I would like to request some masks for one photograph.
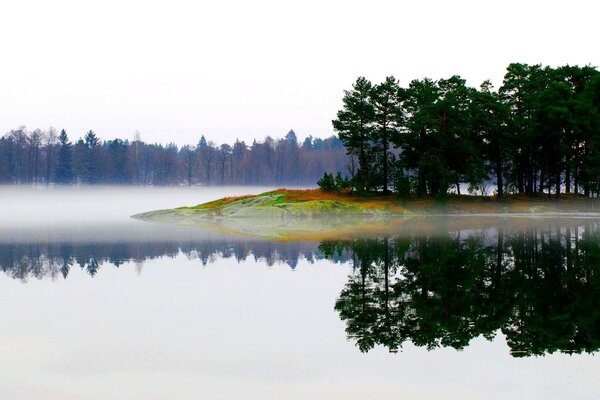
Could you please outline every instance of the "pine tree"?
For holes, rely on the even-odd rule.
[[[369,190],[368,185],[370,171],[369,164],[369,159],[373,143],[372,132],[372,124],[374,116],[374,109],[371,101],[372,83],[364,77],[359,77],[353,85],[352,90],[344,92],[343,105],[343,109],[337,112],[337,119],[332,121],[334,129],[338,134],[340,139],[346,147],[348,153],[357,156],[359,163],[358,179],[361,192]]]
[[[381,183],[384,195],[389,193],[388,187],[390,179],[390,149],[391,145],[399,135],[402,122],[402,111],[400,107],[399,88],[397,80],[393,76],[389,76],[380,84],[373,87],[370,97],[374,112],[373,119],[373,127],[372,134],[375,151],[381,167]]]
[[[97,154],[96,148],[100,145],[100,141],[94,132],[91,130],[87,132],[84,138],[85,148],[86,146],[86,152],[84,164],[85,172],[84,181],[89,184],[98,182],[100,179],[99,161],[96,152]]]
[[[73,179],[72,162],[72,145],[65,130],[63,129],[58,137],[59,143],[59,149],[54,181],[58,184],[71,184]]]

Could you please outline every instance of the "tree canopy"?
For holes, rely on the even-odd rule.
[[[344,93],[342,108],[332,122],[349,155],[358,159],[358,167],[352,178],[354,190],[365,192],[374,191],[387,192],[390,185],[397,192],[407,191],[420,195],[444,196],[452,190],[460,194],[462,185],[468,185],[471,192],[486,192],[486,186],[493,184],[499,197],[508,193],[540,194],[581,193],[589,196],[600,194],[600,72],[594,67],[565,66],[557,67],[514,63],[509,65],[500,88],[496,91],[488,80],[478,88],[469,87],[464,79],[457,75],[437,80],[427,78],[414,80],[403,88],[392,75],[379,84],[374,84],[364,77],[359,77],[349,90]]]

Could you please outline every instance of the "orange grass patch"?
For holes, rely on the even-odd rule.
[[[281,188],[264,194],[282,194],[286,202],[300,202],[322,200],[336,201],[356,205],[365,208],[375,208],[388,209],[392,211],[399,211],[403,209],[398,198],[391,195],[386,196],[379,194],[358,195],[347,191],[335,192],[337,191],[325,192],[320,189],[314,189],[294,190]]]
[[[500,201],[495,196],[477,196],[449,194],[446,198],[441,201],[431,197],[417,197],[413,196],[406,199],[400,199],[394,195],[370,194],[359,195],[348,191],[333,192],[325,192],[320,189],[289,189],[281,188],[276,190],[256,195],[231,196],[198,205],[190,208],[203,209],[218,208],[234,201],[253,197],[269,195],[282,195],[282,201],[290,203],[325,200],[336,201],[368,209],[378,209],[401,213],[410,210],[421,212],[447,212],[454,213],[458,212],[477,213],[511,212],[530,212],[531,207],[540,207],[557,211],[570,211],[574,209],[581,211],[596,210],[598,200],[572,194],[561,194],[560,200],[550,199],[546,196],[532,197],[521,195],[508,195]]]

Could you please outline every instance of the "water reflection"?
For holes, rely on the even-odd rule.
[[[402,236],[325,242],[319,247],[327,255],[347,254],[353,259],[354,270],[336,302],[335,308],[346,323],[346,333],[362,351],[368,351],[376,345],[382,345],[395,352],[407,341],[430,350],[439,347],[465,348],[473,338],[482,336],[490,340],[501,330],[513,356],[520,357],[557,352],[571,353],[594,352],[600,348],[600,234],[597,222],[582,225],[550,225],[544,228],[517,230],[496,229],[415,236]]]
[[[558,352],[569,353],[596,352],[600,347],[600,224],[589,220],[556,221],[548,221],[524,228],[505,224],[479,228],[422,230],[380,236],[317,242],[288,242],[201,235],[196,231],[143,225],[143,233],[119,230],[91,234],[94,240],[75,233],[51,240],[52,235],[45,233],[0,236],[0,269],[9,277],[25,281],[34,278],[66,279],[73,268],[80,268],[93,277],[109,265],[118,268],[125,262],[134,261],[141,268],[145,261],[161,257],[174,257],[184,254],[204,265],[226,258],[235,258],[239,263],[249,258],[265,260],[267,264],[284,263],[293,269],[301,258],[310,261],[325,258],[338,263],[349,262],[353,268],[335,304],[335,309],[346,324],[346,334],[363,353],[380,344],[395,353],[407,342],[429,349],[444,347],[463,349],[474,339],[481,336],[491,340],[501,331],[513,356],[520,357]]]
[[[67,278],[71,269],[77,267],[85,271],[93,278],[102,268],[111,267],[119,268],[123,263],[133,261],[141,272],[144,262],[162,257],[173,258],[181,254],[191,259],[196,259],[204,266],[224,258],[233,258],[238,262],[243,262],[248,259],[263,260],[270,266],[276,263],[283,263],[294,269],[301,258],[310,261],[324,257],[318,250],[318,242],[303,242],[287,243],[262,240],[244,240],[228,237],[196,238],[174,237],[167,240],[125,241],[121,239],[98,242],[85,242],[61,241],[57,242],[19,241],[8,243],[0,243],[0,270],[10,277],[21,280],[51,278]]]

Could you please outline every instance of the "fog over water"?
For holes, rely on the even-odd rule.
[[[431,351],[406,339],[397,353],[390,353],[384,344],[395,328],[393,317],[390,332],[382,328],[381,301],[395,308],[411,296],[415,303],[404,310],[433,310],[446,299],[463,308],[450,311],[458,325],[445,324],[444,313],[433,314],[432,333],[468,329],[488,320],[507,303],[519,298],[526,309],[541,312],[516,314],[528,327],[537,322],[549,332],[565,333],[535,315],[560,316],[571,310],[569,303],[545,309],[543,301],[534,301],[538,292],[549,292],[552,305],[573,295],[578,301],[573,303],[583,333],[594,333],[596,317],[596,296],[581,298],[583,292],[597,293],[597,258],[600,253],[600,228],[594,220],[504,219],[501,224],[471,219],[464,223],[440,219],[432,234],[405,229],[397,236],[323,241],[287,242],[203,232],[195,228],[153,224],[130,219],[130,215],[149,210],[196,204],[225,196],[265,192],[271,188],[22,188],[4,187],[0,189],[0,322],[0,400],[60,400],[283,399],[529,399],[595,399],[599,389],[600,358],[587,354],[550,353],[542,357],[513,357],[503,334],[497,331],[494,341],[475,336],[463,350],[442,346]],[[353,328],[364,323],[377,329],[371,332],[377,343],[370,351],[362,353],[357,346],[370,336],[357,335]],[[432,296],[420,303],[421,284],[427,283]],[[490,314],[487,307],[490,293],[497,297]],[[394,285],[388,297],[383,295],[388,280]],[[490,281],[499,272],[498,291]],[[413,327],[410,313],[403,327]],[[520,234],[522,225],[534,227]],[[578,310],[592,310],[588,317]],[[387,256],[392,258],[388,273]]]
[[[172,208],[187,205],[194,205],[226,196],[257,193],[275,189],[271,187],[142,187],[121,186],[61,187],[22,187],[0,186],[0,223],[2,228],[15,227],[35,227],[81,225],[104,225],[118,223],[133,223],[128,217],[137,213],[158,209]]]

